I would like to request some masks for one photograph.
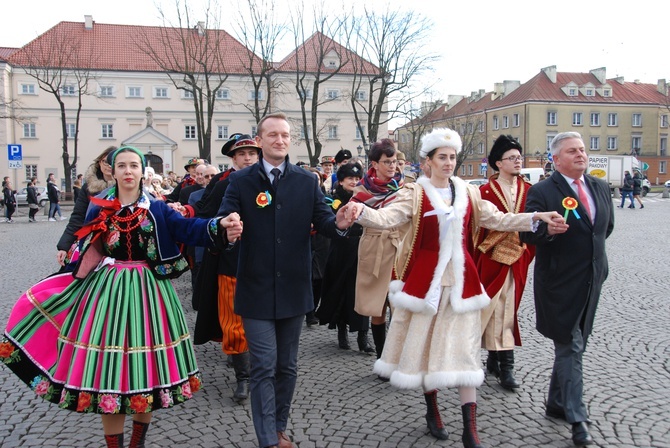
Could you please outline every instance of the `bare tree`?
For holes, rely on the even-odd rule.
[[[472,109],[458,115],[446,113],[444,124],[448,127],[458,132],[462,140],[462,150],[457,157],[457,163],[454,172],[456,173],[464,162],[476,154],[476,149],[480,147],[480,143],[484,143],[484,153],[481,157],[486,157],[486,149],[485,133],[479,132],[478,125],[479,121],[484,117],[481,111],[474,111]]]
[[[356,123],[359,129],[365,129],[368,135],[361,135],[364,145],[369,141],[375,141],[380,138],[379,129],[391,120],[401,115],[407,104],[419,96],[424,95],[432,86],[417,88],[411,84],[422,74],[430,69],[437,56],[427,51],[429,31],[432,25],[428,19],[413,11],[404,12],[387,9],[380,13],[365,7],[364,16],[351,22],[355,32],[351,34],[352,43],[348,46],[362,56],[352,81],[352,91],[351,104],[354,111]],[[374,68],[371,73],[368,62],[373,64]],[[363,89],[367,89],[367,95],[362,93]]]
[[[5,119],[12,120],[17,122],[21,122],[24,118],[21,113],[23,109],[20,100],[14,99],[7,101],[2,93],[0,91],[0,119]]]
[[[274,93],[278,86],[274,85],[272,79],[274,54],[278,43],[287,30],[287,25],[277,22],[276,5],[274,0],[246,0],[242,2],[246,7],[247,16],[243,17],[237,22],[236,31],[238,38],[250,51],[245,54],[240,54],[240,61],[251,81],[254,94],[254,104],[243,103],[242,105],[250,111],[258,124],[262,117],[270,112]],[[263,92],[268,92],[264,97]],[[241,5],[240,11],[244,10]]]
[[[399,130],[400,134],[407,137],[402,138],[398,148],[404,152],[407,159],[414,162],[419,162],[419,151],[421,144],[421,137],[434,127],[434,123],[443,118],[445,109],[445,106],[441,100],[421,102],[414,101],[407,103],[404,115],[410,120]]]
[[[242,71],[238,63],[236,67],[226,66],[225,62],[232,60],[226,57],[231,51],[241,51],[240,46],[228,33],[219,29],[219,14],[211,0],[207,2],[203,12],[205,21],[196,21],[192,19],[193,14],[186,1],[175,0],[175,23],[171,21],[165,11],[159,7],[159,14],[164,24],[156,32],[155,28],[143,27],[137,36],[135,42],[139,50],[147,54],[166,74],[177,89],[185,92],[186,96],[192,99],[195,114],[199,153],[200,157],[211,161],[212,120],[216,105],[217,93],[221,91],[229,73]]]
[[[74,39],[67,26],[58,26],[46,35],[40,37],[12,55],[11,61],[28,75],[36,80],[39,88],[53,96],[58,104],[60,113],[62,146],[61,151],[67,192],[71,192],[72,174],[76,169],[78,157],[78,138],[83,96],[96,93],[91,91],[92,81],[97,77],[91,68],[96,66],[97,53],[92,46],[86,46],[78,39]],[[74,123],[68,121],[68,110],[75,110]],[[69,141],[72,141],[72,155],[69,146]]]
[[[322,140],[325,134],[329,132],[328,127],[336,125],[329,123],[328,118],[319,120],[319,110],[321,106],[329,102],[339,100],[338,93],[329,93],[321,94],[321,89],[324,84],[340,73],[343,67],[351,62],[351,52],[338,43],[334,39],[340,32],[347,17],[328,18],[325,13],[315,11],[314,18],[314,33],[306,39],[302,10],[298,10],[292,17],[292,26],[295,39],[296,48],[290,68],[295,70],[295,88],[300,102],[301,122],[303,132],[301,137],[305,142],[311,166],[317,166],[323,145]]]

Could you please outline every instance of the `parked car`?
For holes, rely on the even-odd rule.
[[[670,188],[670,180],[669,180],[665,182],[664,185],[666,188]]]
[[[38,203],[40,207],[44,207],[48,203],[47,190],[46,186],[36,186]],[[22,188],[16,195],[17,205],[21,206],[23,205],[27,205],[27,188]]]
[[[483,179],[467,179],[466,182],[474,185],[479,186],[485,184],[489,182],[488,179],[481,178]]]

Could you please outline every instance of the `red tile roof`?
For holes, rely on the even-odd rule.
[[[298,70],[310,73],[316,73],[319,68],[319,59],[323,62],[321,55],[326,55],[331,51],[335,51],[339,58],[342,65],[338,72],[341,74],[371,74],[378,73],[379,69],[373,64],[358,55],[320,32],[316,32],[311,36],[299,47],[276,65],[276,70],[286,72],[294,72]],[[320,68],[320,73],[330,73],[337,71],[337,67],[333,69],[323,65]]]
[[[0,60],[2,61],[6,61],[12,54],[18,50],[20,50],[18,48],[4,47],[0,47]]]
[[[195,67],[199,66],[193,62],[209,56],[214,72],[232,74],[242,74],[246,72],[244,68],[251,60],[260,67],[260,60],[243,45],[224,30],[206,30],[205,35],[201,37],[195,29],[166,28],[160,27],[121,25],[94,23],[92,29],[85,29],[84,22],[61,22],[12,54],[8,62],[17,65],[29,66],[37,54],[42,66],[55,58],[53,49],[66,47],[72,49],[70,57],[65,62],[61,57],[59,67],[76,68],[84,67],[97,70],[164,72],[161,66],[149,56],[147,42],[161,59],[175,60],[183,67],[185,58],[181,49],[182,35],[187,37],[193,57],[188,63]],[[202,41],[209,40],[209,52],[201,55]]]

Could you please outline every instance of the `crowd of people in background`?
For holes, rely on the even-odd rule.
[[[523,386],[514,376],[514,349],[522,344],[517,314],[531,262],[537,254],[534,291],[539,332],[555,342],[555,361],[544,413],[571,422],[574,445],[593,444],[583,398],[582,357],[591,329],[601,285],[607,276],[604,242],[614,226],[608,186],[585,174],[587,160],[579,133],[558,133],[551,146],[557,170],[532,187],[520,173],[523,149],[517,140],[504,134],[494,142],[487,161],[496,173],[479,188],[456,177],[456,162],[463,145],[457,131],[436,128],[422,138],[418,173],[390,138],[373,142],[364,160],[345,149],[321,158],[319,168],[289,161],[291,126],[282,113],[268,115],[258,125],[258,135],[233,134],[220,150],[232,163],[225,171],[196,156],[185,163],[183,175],[156,172],[134,147],[107,147],[74,182],[75,203],[69,222],[56,247],[61,276],[35,286],[43,304],[54,307],[54,297],[72,300],[72,313],[89,301],[91,288],[102,287],[109,307],[150,297],[181,323],[176,335],[156,323],[164,342],[173,343],[182,367],[169,378],[154,377],[153,367],[141,372],[135,368],[119,396],[132,398],[116,407],[114,413],[133,414],[132,447],[143,447],[152,412],[184,401],[200,387],[200,377],[176,295],[169,287],[156,297],[144,286],[123,281],[130,298],[114,295],[110,278],[131,279],[141,271],[155,288],[191,268],[192,306],[198,312],[192,344],[219,343],[235,373],[234,402],[251,401],[251,415],[260,447],[294,447],[286,431],[298,372],[298,347],[302,327],[322,325],[336,331],[333,343],[342,350],[352,349],[348,334],[355,333],[358,352],[377,357],[370,365],[379,380],[401,389],[420,389],[426,402],[426,428],[437,440],[449,439],[437,399],[439,389],[457,388],[463,421],[462,444],[467,448],[482,448],[477,426],[477,390],[487,372],[512,393]],[[96,386],[101,371],[96,368],[75,387],[65,390],[51,371],[53,386],[67,396],[67,409],[107,414],[104,392]],[[31,357],[30,341],[14,316],[27,310],[16,308],[5,336],[16,351]],[[108,447],[123,446],[123,416],[102,416]],[[59,206],[61,192],[52,173],[47,178],[48,220],[64,219]],[[8,177],[2,180],[6,222],[11,222],[16,205],[15,191]],[[628,171],[620,208],[627,197],[644,208],[634,179]],[[28,184],[29,222],[34,222],[39,205],[33,177]],[[565,276],[582,278],[564,295],[553,271],[565,268]],[[35,366],[6,357],[2,360],[24,380]],[[92,272],[84,253],[118,257]],[[160,350],[154,346],[140,350],[147,365],[174,367],[152,359]],[[67,349],[53,369],[72,361],[75,370],[93,368],[68,357]],[[578,272],[558,260],[572,257],[583,265]],[[89,318],[67,320],[73,332]],[[564,201],[586,219],[572,220]],[[81,405],[82,396],[93,393],[98,401]],[[142,317],[128,308],[129,323]],[[488,352],[482,367],[481,350]],[[47,397],[57,404],[63,397]],[[591,259],[605,259],[595,266]]]

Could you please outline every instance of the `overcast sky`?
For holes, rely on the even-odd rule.
[[[539,0],[472,0],[466,1],[408,0],[365,0],[364,5],[382,7],[388,3],[393,8],[409,5],[433,20],[432,49],[442,57],[435,65],[438,97],[446,98],[450,94],[468,94],[479,89],[492,90],[494,83],[509,80],[527,81],[538,73],[542,67],[556,65],[559,72],[587,72],[593,68],[606,67],[608,78],[623,76],[626,81],[639,80],[646,83],[656,83],[658,79],[670,79],[670,39],[667,26],[670,9],[670,1],[638,0],[621,4],[586,0],[565,0],[550,2]],[[0,15],[0,47],[20,47],[61,21],[83,22],[85,13],[91,15],[99,23],[141,25],[161,25],[154,0],[119,0],[107,1],[71,0],[59,3],[48,0],[22,0],[11,7],[11,12],[5,7]],[[234,20],[236,8],[228,5],[238,0],[220,0],[224,12],[222,26],[233,34],[228,20]],[[174,10],[175,0],[156,0],[168,11]],[[185,0],[197,10],[203,0]],[[328,0],[328,10],[335,10],[339,3]],[[278,61],[291,49],[287,45],[285,50],[275,56]],[[303,0],[309,5],[317,0]],[[280,4],[290,0],[275,0]]]

